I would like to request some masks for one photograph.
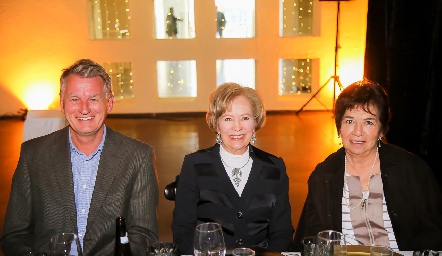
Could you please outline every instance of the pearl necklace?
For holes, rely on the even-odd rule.
[[[369,195],[365,198],[365,196],[363,195],[361,200],[356,206],[352,207],[350,207],[349,197],[348,199],[345,195],[347,192],[350,198],[349,191],[346,179],[347,169],[347,158],[345,154],[345,162],[344,171],[345,169],[344,178],[344,185],[343,189],[344,194],[344,198],[346,202],[347,207],[351,210],[356,208],[362,204],[364,200],[367,199],[368,199]],[[367,185],[365,192],[369,192],[369,186],[375,164],[378,157],[378,147],[376,147],[376,152],[374,160],[370,170],[369,177]]]
[[[237,168],[233,168],[227,165],[226,163],[220,155],[221,160],[225,166],[231,169],[232,169],[232,177],[235,184],[238,187],[241,181],[240,177],[242,177],[242,174],[241,169],[245,167],[248,163],[249,162],[251,157],[249,155],[249,157],[246,163],[241,167]]]

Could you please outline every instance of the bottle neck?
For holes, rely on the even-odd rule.
[[[130,249],[128,236],[126,226],[125,219],[122,217],[118,217],[116,220],[116,228],[115,247],[115,251],[114,255],[117,256],[132,256],[131,250]]]
[[[121,217],[118,217],[116,220],[116,237],[121,237],[126,236],[127,231],[125,221],[125,219]]]

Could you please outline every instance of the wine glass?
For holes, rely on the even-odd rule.
[[[194,256],[206,256],[210,255],[217,256],[224,256],[226,252],[226,249],[221,225],[217,223],[210,222],[208,223],[203,223],[197,226],[195,231],[194,240]]]
[[[305,237],[302,239],[303,251],[303,256],[313,256],[317,253],[316,252],[317,236],[311,236],[309,237]]]
[[[172,242],[167,241],[163,242],[164,241],[158,241],[160,242],[156,242],[148,247],[148,251],[147,255],[150,256],[177,256],[179,255],[178,250],[178,245]]]
[[[393,256],[393,252],[389,247],[380,245],[374,245],[370,247],[370,255],[373,256]]]
[[[334,255],[347,256],[347,248],[345,239],[345,235],[340,232],[331,230],[325,230],[318,233],[317,238],[317,255],[322,256],[329,256]]]
[[[72,233],[59,233],[61,234],[57,234],[51,238],[50,246],[51,252],[50,256],[82,256],[81,246],[78,238],[76,234]]]

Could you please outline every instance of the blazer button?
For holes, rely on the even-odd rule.
[[[238,219],[242,219],[243,217],[243,213],[242,212],[238,212],[237,215],[237,216]]]
[[[243,239],[238,239],[237,241],[236,239],[236,244],[239,245],[243,245],[244,244]]]

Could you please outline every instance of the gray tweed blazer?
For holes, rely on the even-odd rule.
[[[48,252],[51,237],[56,233],[67,232],[77,232],[76,208],[75,204],[68,135],[69,126],[53,133],[23,143],[18,164],[13,177],[11,192],[5,219],[4,228],[0,241],[5,256],[14,255],[21,255],[32,250]],[[84,237],[83,251],[84,256],[93,255],[108,255],[113,254],[115,234],[115,220],[117,216],[125,216],[133,255],[145,255],[147,245],[158,240],[158,222],[157,218],[158,196],[158,182],[155,167],[155,159],[153,147],[120,134],[106,126],[106,138],[101,156],[89,212],[86,233]]]

